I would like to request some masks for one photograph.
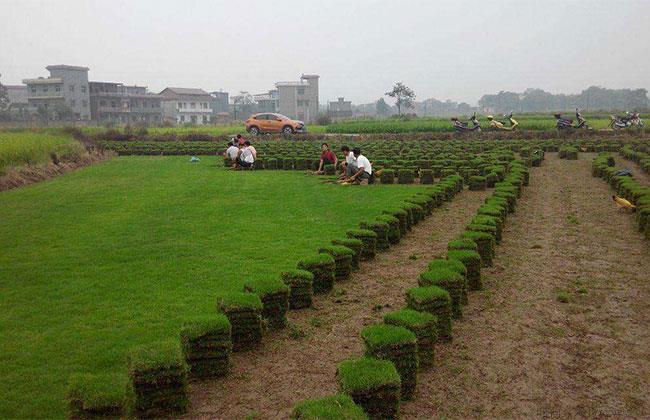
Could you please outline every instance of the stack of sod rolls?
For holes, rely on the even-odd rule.
[[[337,419],[354,420],[367,420],[368,418],[362,408],[355,404],[350,395],[340,394],[304,401],[294,404],[290,418],[296,420],[333,420]]]
[[[263,305],[258,295],[252,293],[236,292],[232,292],[220,294],[217,298],[217,308],[219,312],[224,314],[230,322],[232,330],[232,336],[233,350],[236,351],[248,350],[257,347],[261,341],[263,332],[262,319],[262,313]]]
[[[428,287],[420,287],[408,289],[406,293],[406,299],[407,307],[416,311],[427,312],[437,317],[438,321],[438,341],[452,341],[452,314],[451,299],[449,293],[445,290],[437,286],[430,286]]]
[[[313,289],[314,293],[323,293],[333,289],[334,275],[336,268],[336,264],[334,258],[330,255],[321,253],[305,258],[298,262],[298,268],[311,272],[314,276],[313,283]]]
[[[361,407],[370,419],[394,419],[399,417],[400,391],[400,376],[393,363],[389,361],[366,357],[358,359],[343,360],[338,366],[336,375],[340,391],[351,396],[355,403]]]
[[[190,375],[201,378],[210,378],[222,376],[228,373],[230,365],[230,355],[232,351],[231,326],[227,317],[221,313],[185,322],[180,332],[180,339],[185,359],[189,367]]]
[[[366,356],[392,361],[400,375],[401,383],[401,399],[407,400],[413,397],[417,383],[418,362],[417,343],[417,338],[413,332],[405,328],[398,326],[386,324],[377,324],[365,328],[361,331],[361,335],[365,343],[366,349]]]
[[[330,245],[319,248],[319,252],[331,255],[335,261],[335,280],[339,281],[348,279],[352,271],[352,261],[355,254],[355,251],[344,246],[338,245]]]
[[[285,284],[289,286],[290,288],[289,304],[291,309],[298,309],[311,307],[313,298],[313,283],[314,275],[309,271],[297,269],[293,269],[281,273],[281,277]]]
[[[404,308],[384,315],[384,322],[388,324],[403,327],[413,332],[417,338],[418,360],[420,366],[429,366],[433,364],[435,352],[435,344],[438,338],[437,327],[437,318],[433,315],[429,313],[416,311],[408,308]]]
[[[281,279],[273,277],[267,278],[260,278],[247,281],[244,285],[244,290],[258,295],[263,305],[262,312],[263,318],[267,320],[270,327],[275,328],[284,328],[286,325],[286,313],[289,307],[289,300],[290,288]]]
[[[129,384],[127,392],[127,404],[131,415],[138,418],[167,417],[184,413],[188,406],[187,385],[187,366],[184,360],[178,341],[163,341],[133,348],[129,354],[128,361]]]
[[[96,374],[83,373],[70,375],[66,397],[69,418],[121,417],[123,414],[124,392],[127,385],[128,376],[121,374]]]

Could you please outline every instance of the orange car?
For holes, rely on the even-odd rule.
[[[281,114],[273,113],[259,113],[253,115],[245,121],[246,130],[253,135],[257,135],[261,133],[275,133],[292,134],[307,131],[304,122],[291,119]]]

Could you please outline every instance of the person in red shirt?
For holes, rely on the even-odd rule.
[[[334,165],[335,169],[338,161],[336,155],[329,149],[329,145],[326,143],[321,144],[321,150],[322,152],[318,169],[317,174],[323,174],[325,165]]]

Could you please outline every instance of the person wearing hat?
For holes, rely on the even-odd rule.
[[[512,112],[508,115],[503,115],[509,119],[511,125],[509,127],[505,126],[502,122],[495,120],[492,115],[488,115],[487,118],[489,122],[489,127],[495,129],[509,131],[513,131],[518,126],[518,122],[512,117],[513,113]]]

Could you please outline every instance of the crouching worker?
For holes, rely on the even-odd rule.
[[[237,168],[247,169],[252,167],[255,159],[253,152],[249,146],[251,144],[247,141],[248,145],[244,144],[241,146],[237,159],[237,165],[236,163]]]
[[[353,153],[355,161],[353,167],[355,171],[349,178],[349,181],[353,182],[360,185],[367,185],[370,183],[374,183],[374,175],[372,171],[372,167],[370,162],[365,156],[361,154],[361,149],[357,147],[353,148]]]
[[[336,155],[329,149],[329,145],[326,143],[321,144],[321,154],[320,161],[318,169],[316,173],[319,174],[325,173],[324,172],[325,165],[334,165],[335,168],[338,161]]]
[[[343,155],[344,159],[341,164],[341,173],[339,177],[341,179],[350,178],[353,174],[357,172],[356,161],[353,153],[347,145],[343,145],[340,150]]]
[[[228,147],[224,153],[224,157],[229,158],[231,163],[231,166],[235,166],[239,153],[239,148],[235,146],[235,143],[236,142],[232,141],[228,143]]]

